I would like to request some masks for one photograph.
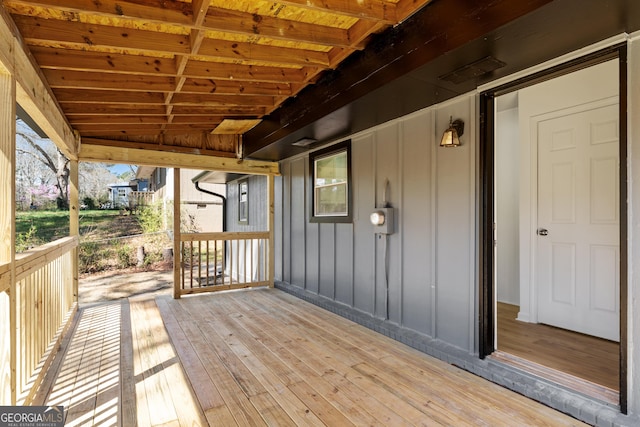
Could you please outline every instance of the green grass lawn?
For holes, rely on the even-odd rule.
[[[16,241],[19,251],[45,243],[50,242],[69,235],[69,211],[27,211],[16,213]],[[80,214],[80,237],[94,240],[140,233],[140,229],[135,218],[128,215],[121,215],[118,210],[82,210]]]

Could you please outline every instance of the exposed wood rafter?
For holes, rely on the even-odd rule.
[[[397,24],[426,4],[429,0],[368,0],[355,2],[340,0],[235,1],[219,0],[164,1],[160,0],[4,0],[1,4],[3,16],[19,35],[20,45],[31,52],[39,66],[44,80],[43,90],[51,92],[55,107],[59,105],[71,126],[83,138],[156,144],[155,149],[163,151],[164,135],[170,135],[175,144],[187,146],[203,134],[237,132],[238,141],[243,133],[319,78],[323,71],[336,68],[345,58],[366,46],[371,35]],[[226,128],[214,131],[222,123]],[[68,147],[72,153],[77,147]]]

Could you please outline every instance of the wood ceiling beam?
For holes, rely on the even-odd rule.
[[[164,92],[175,90],[177,80],[173,77],[106,73],[69,70],[57,70],[45,69],[43,72],[52,88],[98,89],[109,90]]]
[[[155,52],[161,52],[173,54],[190,54],[189,36],[185,35],[118,27],[52,19],[44,19],[37,17],[18,15],[12,17],[21,30],[21,34],[28,43],[34,42],[43,43],[61,43],[84,48],[92,48],[105,47],[134,50],[140,52],[146,51]]]
[[[16,94],[18,103],[68,158],[76,160],[78,148],[77,139],[71,127],[64,116],[45,79],[28,50],[14,23],[3,7],[0,6],[0,42],[2,65],[16,80],[17,85]]]
[[[198,93],[221,94],[258,95],[291,96],[292,92],[291,85],[286,83],[258,82],[234,80],[232,81],[227,80],[201,79],[194,79],[188,78],[185,82],[180,93]]]
[[[117,104],[115,103],[128,104],[132,103],[141,104],[164,104],[164,97],[162,93],[142,92],[122,92],[110,90],[95,90],[73,89],[62,88],[60,89],[55,89],[54,93],[59,102],[64,103],[89,103],[94,104],[98,103],[109,104]]]
[[[68,117],[71,124],[78,129],[77,126],[85,124],[92,125],[102,125],[106,124],[110,125],[121,124],[167,124],[166,116],[156,115],[101,115],[97,116],[93,115],[69,115]]]
[[[349,0],[279,0],[278,4],[290,5],[317,11],[328,12],[349,16],[356,18],[383,21],[390,25],[396,23],[396,8],[394,5],[386,4],[378,0],[351,1]]]
[[[177,116],[182,115],[188,116],[193,115],[215,115],[238,116],[245,116],[245,115],[258,117],[265,114],[265,107],[261,106],[225,106],[221,107],[211,106],[203,106],[175,105],[172,113]]]
[[[116,147],[173,153],[180,153],[187,154],[211,156],[236,159],[237,155],[235,150],[238,140],[238,135],[212,135],[208,133],[201,132],[197,134],[183,135],[176,134],[166,135],[161,135],[154,138],[159,142],[144,142],[98,138],[83,138],[83,143],[108,147]],[[186,145],[174,145],[178,143],[186,143]],[[224,151],[221,147],[228,148]]]
[[[164,105],[141,104],[128,104],[124,105],[120,104],[113,105],[85,102],[87,103],[61,103],[62,109],[71,120],[76,116],[114,115],[155,115],[166,116],[166,109]],[[203,106],[203,107],[184,105],[175,105],[173,111],[174,116],[223,116],[240,117],[244,116],[255,117],[259,117],[265,114],[265,107],[255,106],[226,106],[222,107],[210,106]]]
[[[279,175],[279,162],[274,162],[234,159],[207,155],[203,155],[203,150],[198,150],[192,154],[173,151],[152,150],[120,146],[95,145],[90,138],[83,138],[81,149],[79,155],[80,161],[89,161],[162,167],[196,169],[246,174],[271,175]]]
[[[82,13],[106,17],[104,18],[115,17],[123,19],[132,18],[149,22],[159,23],[174,22],[180,25],[191,25],[192,8],[189,3],[178,1],[147,0],[143,1],[113,0],[38,0],[34,1],[16,0],[4,0],[4,6],[12,13],[19,13],[26,8],[33,9],[35,4],[41,8],[57,9],[64,12],[69,16]]]
[[[113,129],[113,125],[158,124],[168,124],[167,116],[127,116],[123,115],[107,116],[78,115],[69,117],[71,123],[75,128],[79,130],[81,125],[89,125],[93,126],[108,125]],[[192,124],[205,125],[213,127],[223,122],[224,116],[220,115],[216,116],[202,116],[175,116],[173,122],[175,124]]]
[[[259,36],[278,40],[308,43],[331,47],[358,47],[350,40],[348,31],[345,29],[284,19],[221,8],[206,8],[201,5],[206,3],[200,0],[190,5],[180,2],[148,2],[144,4],[138,2],[107,0],[96,1],[92,0],[40,0],[35,3],[44,8],[51,8],[70,14],[100,16],[109,19],[115,18],[149,24],[162,25],[171,22],[194,31],[208,30],[233,33],[252,37]],[[22,0],[10,0],[5,2],[8,10],[18,15],[26,8],[32,10],[35,2]],[[370,25],[375,25],[377,19],[366,17],[371,20]],[[323,12],[334,12],[324,8]]]
[[[175,77],[168,77],[79,71],[73,70],[57,70],[45,69],[44,73],[49,83],[52,88],[88,89],[148,92],[170,92],[175,90],[177,85]],[[234,80],[191,79],[186,79],[181,89],[181,93],[200,93],[238,95],[266,95],[289,96],[293,93],[290,85],[286,83],[260,82]]]
[[[90,51],[79,49],[63,49],[34,45],[29,47],[41,68],[72,70],[89,70],[119,73],[131,73],[144,75],[173,76],[177,75],[174,57],[169,58],[109,53]]]
[[[271,107],[277,105],[275,98],[272,96],[246,95],[227,95],[205,94],[187,94],[179,93],[174,96],[173,103],[177,105],[211,106],[241,106],[249,104],[249,105]]]
[[[21,15],[15,15],[14,19],[21,29],[23,37],[29,44],[62,45],[79,49],[99,50],[101,48],[112,48],[129,50],[135,52],[154,52],[175,55],[191,55],[190,37],[185,35],[116,27],[40,18]],[[330,66],[328,54],[324,52],[305,49],[298,49],[223,40],[204,39],[198,53],[199,56],[215,58],[238,60],[250,62],[255,61],[280,65],[306,66],[311,65],[326,67]]]
[[[135,104],[135,103],[123,105],[121,104],[116,105],[93,103],[86,102],[88,103],[61,103],[61,106],[68,118],[78,114],[83,115],[101,115],[105,114],[110,115],[130,115],[134,114],[151,115],[166,115],[166,110],[163,105]]]
[[[199,52],[199,56],[207,56],[213,58],[221,58],[245,61],[249,62],[254,61],[281,65],[330,67],[329,53],[325,52],[265,45],[251,43],[247,43],[210,39],[205,39],[203,42]]]
[[[261,66],[216,63],[204,61],[198,61],[191,59],[188,63],[184,71],[184,76],[195,78],[204,78],[250,80],[254,81],[300,83],[306,82],[309,76],[320,70],[316,67],[292,68],[288,68]]]
[[[140,104],[165,104],[165,98],[162,92],[130,92],[110,90],[91,90],[62,88],[54,90],[55,97],[62,103],[119,104],[127,104],[131,103]],[[176,94],[172,102],[176,104],[202,106],[242,106],[248,104],[256,106],[275,106],[275,100],[273,96],[253,95],[228,95],[206,94],[181,94]]]
[[[125,0],[75,0],[71,2],[63,0],[38,0],[37,3],[42,6],[60,9],[69,12],[86,12],[106,16],[115,16],[123,18],[134,18],[154,22],[175,22],[182,25],[189,25],[194,23],[192,16],[195,10],[202,10],[202,4],[207,4],[201,0],[193,0],[194,8],[189,3],[178,1],[146,0],[137,2]],[[397,23],[397,6],[377,0],[279,0],[278,3],[316,11],[377,21],[384,21],[389,24]],[[5,0],[5,6],[11,10],[18,10],[21,6],[32,7],[34,2],[18,0]],[[414,2],[419,0],[409,0]]]
[[[339,28],[318,25],[272,17],[219,8],[210,8],[203,25],[209,30],[229,32],[240,34],[301,43],[307,43],[325,46],[350,47],[364,48],[364,46],[355,44],[350,40],[348,30]],[[373,21],[369,25],[376,25]]]
[[[111,74],[130,74],[177,77],[176,60],[167,58],[147,56],[128,55],[71,49],[60,49],[34,45],[29,48],[40,66],[44,69],[103,72]],[[185,77],[198,78],[207,78],[231,80],[245,80],[271,82],[302,83],[306,81],[320,69],[309,67],[289,68],[247,65],[202,61],[190,59],[187,64],[183,73]]]
[[[74,127],[83,137],[89,135],[110,136],[133,135],[141,135],[158,134],[165,130],[180,131],[183,133],[200,132],[204,132],[209,133],[220,124],[220,121],[213,123],[166,123],[162,123],[125,124],[106,124],[102,123],[98,124],[82,124],[74,125]]]

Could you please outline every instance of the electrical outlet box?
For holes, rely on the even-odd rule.
[[[394,208],[377,208],[370,214],[370,220],[374,228],[374,233],[379,234],[393,234],[394,230]]]

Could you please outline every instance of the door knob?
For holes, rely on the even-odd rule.
[[[548,230],[543,228],[540,228],[537,230],[537,234],[541,236],[547,236],[548,234]]]

